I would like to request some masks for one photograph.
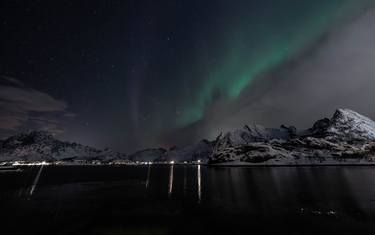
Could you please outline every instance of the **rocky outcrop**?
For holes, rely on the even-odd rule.
[[[344,163],[353,164],[357,163],[366,164],[375,164],[375,142],[366,143],[355,145],[344,143],[333,143],[324,139],[311,137],[303,139],[295,139],[288,141],[272,141],[265,143],[261,142],[251,143],[247,145],[226,148],[215,152],[209,159],[209,163],[214,164],[220,163],[247,164],[258,165],[256,164],[277,165],[319,164],[333,164]]]

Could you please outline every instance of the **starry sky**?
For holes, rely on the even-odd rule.
[[[345,106],[375,118],[375,111],[369,108],[375,98],[371,89],[375,88],[373,61],[375,61],[375,33],[371,24],[375,19],[375,15],[371,1],[365,0],[209,0],[205,1],[197,0],[184,1],[166,0],[50,1],[37,0],[31,1],[3,0],[0,4],[0,137],[4,138],[17,132],[34,129],[49,130],[62,139],[100,147],[110,147],[121,151],[130,152],[140,148],[189,144],[202,138],[213,138],[222,131],[229,130],[253,122],[276,127],[283,123],[305,128],[315,119],[331,115],[335,108]]]

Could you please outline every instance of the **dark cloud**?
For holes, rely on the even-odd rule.
[[[27,129],[39,129],[48,130],[54,133],[60,133],[64,130],[62,123],[67,119],[74,117],[74,114],[67,112],[67,105],[64,101],[58,100],[46,93],[27,87],[20,81],[14,78],[2,76],[0,78],[0,135],[4,137],[11,133]]]

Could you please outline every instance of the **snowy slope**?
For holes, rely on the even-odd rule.
[[[294,127],[290,127],[288,128],[283,126],[279,129],[271,128],[266,128],[260,125],[254,124],[252,125],[245,125],[242,129],[238,129],[219,136],[216,141],[215,148],[221,148],[239,146],[244,145],[255,142],[261,142],[270,140],[275,139],[289,139],[294,135],[296,131]]]
[[[0,161],[12,161],[16,160],[29,161],[39,161],[44,160],[48,161],[69,160],[92,160],[99,159],[104,161],[106,160],[121,159],[126,158],[124,154],[114,152],[108,149],[104,150],[100,150],[90,147],[75,143],[66,142],[55,139],[51,134],[45,131],[30,131],[32,132],[23,133],[13,136],[1,142],[0,149]]]
[[[367,117],[364,116],[354,111],[347,109],[338,109],[330,121],[330,124],[327,130],[328,137],[329,136],[335,137],[345,141],[366,141],[375,140],[375,122]]]

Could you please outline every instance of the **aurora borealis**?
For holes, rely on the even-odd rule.
[[[373,19],[371,0],[293,0],[183,1],[145,1],[91,1],[87,4],[75,1],[66,1],[57,4],[46,1],[4,1],[1,5],[1,35],[6,35],[1,45],[0,86],[2,137],[18,131],[37,128],[48,129],[57,133],[63,138],[97,146],[107,146],[125,151],[132,151],[138,148],[186,144],[202,138],[211,138],[221,131],[241,126],[252,121],[276,126],[285,121],[296,122],[295,115],[291,110],[304,110],[305,115],[298,116],[301,126],[308,122],[307,115],[319,115],[337,105],[357,106],[361,99],[341,100],[336,102],[333,94],[347,93],[352,84],[338,88],[324,98],[333,101],[324,108],[311,111],[313,103],[317,107],[314,86],[328,81],[313,83],[324,77],[325,72],[314,74],[326,65],[317,63],[337,54],[343,48],[331,49],[342,44],[329,41],[339,35],[344,48],[349,49],[344,39],[350,38],[352,24],[367,25],[368,20],[362,20],[365,14],[370,14],[369,19]],[[349,72],[364,74],[370,67],[360,69],[352,67]],[[355,62],[364,59],[361,48],[357,48]],[[304,67],[315,65],[307,77]],[[332,53],[319,58],[321,49]],[[369,84],[358,76],[358,84]],[[363,40],[372,36],[358,34]],[[311,90],[306,90],[305,84],[310,84]],[[34,105],[25,104],[25,98]],[[369,112],[360,105],[360,111]]]
[[[178,119],[178,124],[185,125],[198,120],[204,115],[205,105],[209,105],[212,101],[213,95],[217,93],[230,99],[235,99],[240,95],[242,90],[250,84],[252,79],[272,69],[308,46],[325,33],[348,8],[353,7],[353,1],[323,1],[319,4],[311,1],[291,1],[287,3],[280,1],[274,1],[262,3],[251,1],[247,3],[235,4],[223,4],[221,11],[224,24],[219,33],[218,46],[205,48],[209,54],[214,55],[216,51],[220,51],[219,55],[214,57],[215,63],[207,64],[206,59],[199,54],[191,60],[196,62],[191,70],[197,69],[202,72],[204,65],[207,71],[197,74],[193,73],[188,79],[200,78],[205,81],[199,84],[197,93],[192,98],[190,93],[183,100],[184,113]],[[192,89],[188,85],[182,89]],[[209,38],[209,34],[204,36]],[[227,12],[228,8],[232,11]]]

